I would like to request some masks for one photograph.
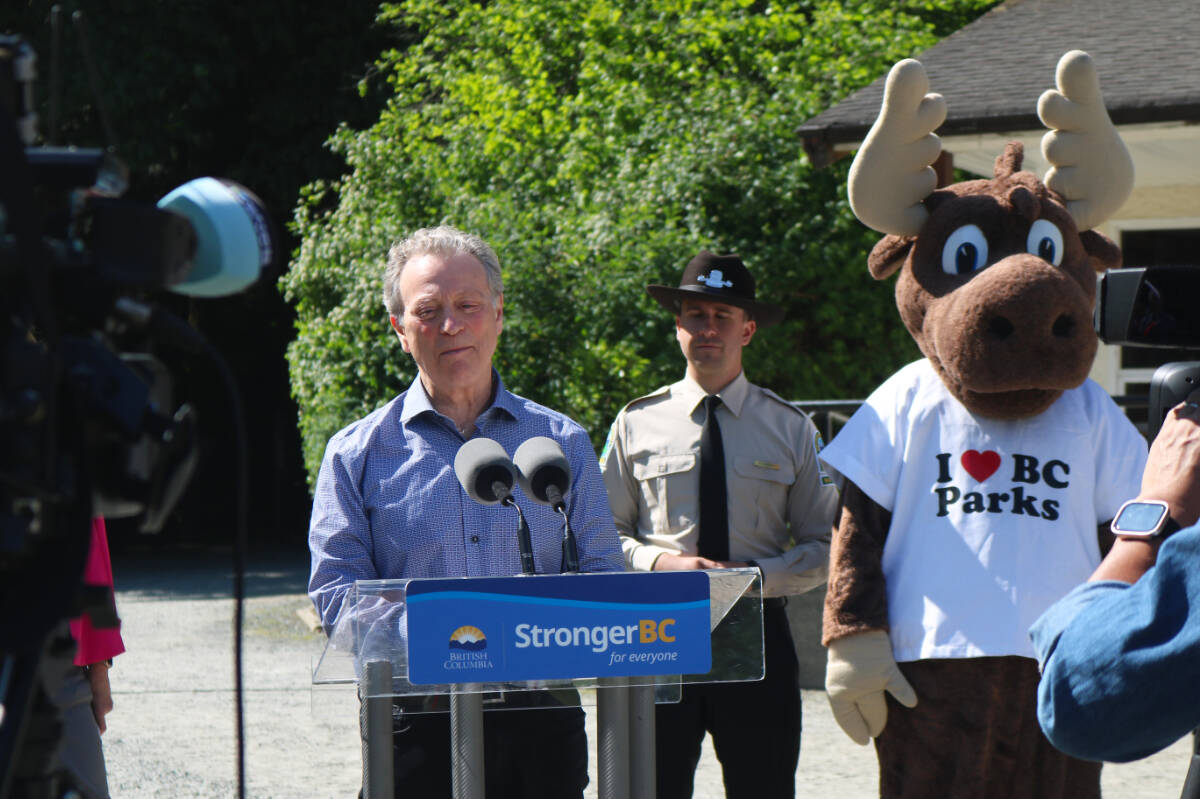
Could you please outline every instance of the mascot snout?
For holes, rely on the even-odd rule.
[[[1018,418],[1038,413],[1064,390],[1079,387],[1087,377],[1099,343],[1091,322],[1093,298],[1075,279],[1034,255],[1018,254],[993,264],[948,296],[930,301],[923,318],[927,354],[949,382],[961,387],[961,393],[977,411],[998,418]]]

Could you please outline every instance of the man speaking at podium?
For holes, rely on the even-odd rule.
[[[510,456],[523,441],[536,436],[551,437],[562,447],[575,478],[567,499],[582,572],[623,569],[619,543],[590,441],[583,429],[568,417],[508,392],[491,364],[503,323],[503,287],[498,257],[481,238],[446,226],[420,230],[390,248],[382,291],[392,327],[418,367],[418,376],[402,395],[331,437],[317,479],[309,537],[313,565],[308,589],[328,633],[336,626],[349,590],[358,579],[515,575],[523,572],[512,508],[475,503],[465,493],[454,471],[455,455],[466,440],[478,435],[498,441]],[[485,713],[485,788],[487,797],[581,796],[588,779],[583,710],[576,707],[550,710],[506,710]],[[449,797],[452,792],[449,715],[401,713],[396,720],[394,764],[396,796]],[[526,507],[537,573],[562,572],[561,519],[548,507]],[[529,692],[506,693],[510,706],[528,707]]]
[[[604,480],[628,565],[639,570],[672,570],[754,566],[763,573],[765,674],[760,682],[684,685],[681,702],[656,706],[656,774],[658,799],[691,797],[693,778],[706,731],[712,734],[714,750],[722,766],[727,797],[793,797],[801,731],[798,665],[785,609],[786,597],[824,585],[837,491],[817,460],[819,436],[808,416],[772,392],[748,382],[742,370],[742,353],[758,328],[777,323],[784,315],[779,307],[756,301],[754,278],[737,256],[702,252],[687,265],[678,288],[652,285],[646,291],[675,317],[677,337],[687,364],[685,379],[629,403],[616,418],[601,458]]]

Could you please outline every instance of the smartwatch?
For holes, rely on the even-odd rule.
[[[1160,500],[1135,500],[1124,503],[1118,511],[1111,523],[1111,530],[1116,535],[1130,538],[1153,539],[1163,540],[1182,527],[1170,517],[1168,503]]]

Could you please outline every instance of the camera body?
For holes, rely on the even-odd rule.
[[[1130,267],[1106,271],[1099,279],[1094,321],[1096,331],[1103,342],[1130,346],[1200,350],[1200,315],[1195,310],[1200,294],[1200,267],[1188,265],[1162,265],[1147,267]],[[1153,438],[1157,433],[1168,411],[1183,400],[1200,385],[1200,361],[1178,361],[1160,365],[1152,377],[1148,400],[1148,437]]]
[[[87,613],[97,628],[117,624],[111,591],[86,587],[82,581],[93,517],[136,517],[141,532],[158,533],[188,484],[198,461],[196,416],[190,404],[175,401],[172,366],[181,357],[205,356],[216,365],[230,393],[232,417],[241,419],[240,400],[226,365],[200,334],[154,301],[163,290],[191,296],[220,297],[244,290],[272,265],[278,248],[270,217],[254,193],[231,181],[207,177],[189,181],[153,204],[124,199],[130,173],[112,148],[40,147],[33,101],[36,55],[22,37],[0,35],[0,443],[0,605],[7,610],[0,617],[0,794],[61,796],[74,785],[58,758],[58,712],[44,683],[69,670],[75,650],[65,620]]]
[[[0,575],[13,607],[34,605],[30,613],[0,615],[0,652],[36,650],[56,621],[78,613],[78,590],[92,517],[136,517],[141,532],[158,532],[187,485],[198,459],[194,408],[175,399],[171,362],[181,357],[211,352],[201,335],[153,301],[163,291],[207,298],[237,293],[252,284],[274,261],[277,248],[269,216],[254,193],[231,181],[208,177],[189,181],[153,204],[126,199],[129,171],[111,148],[39,147],[33,91],[37,56],[21,36],[0,36],[0,360],[0,536]]]

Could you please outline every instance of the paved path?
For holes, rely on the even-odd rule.
[[[112,673],[115,706],[104,738],[112,793],[117,799],[148,797],[227,797],[235,795],[232,629],[229,556],[194,553],[165,556],[118,555],[113,559],[127,653],[118,658]],[[307,604],[303,591],[307,567],[306,552],[268,558],[252,558],[247,583],[245,650],[247,796],[292,799],[356,796],[361,777],[361,756],[357,727],[357,703],[351,688],[311,688],[311,659],[319,654],[324,638],[308,630],[295,612]],[[876,795],[876,766],[872,749],[856,746],[835,727],[822,691],[805,691],[801,762],[797,777],[797,796],[866,799]],[[1153,799],[1178,797],[1191,750],[1187,739],[1150,759],[1104,769],[1105,798]],[[718,765],[707,744],[697,778],[696,799],[723,798]],[[589,797],[596,797],[594,752]]]

